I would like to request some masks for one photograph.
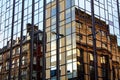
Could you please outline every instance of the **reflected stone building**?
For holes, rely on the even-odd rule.
[[[12,53],[12,57],[10,60],[10,41],[7,42],[7,45],[2,48],[0,52],[0,80],[9,80],[8,75],[9,75],[9,65],[10,65],[9,61],[11,60],[12,64],[11,65],[11,78],[10,80],[18,80],[18,76],[19,70],[20,68],[21,73],[21,77],[20,75],[21,80],[29,80],[30,74],[30,51],[31,47],[30,49],[31,43],[31,32],[30,34],[31,28],[31,24],[27,24],[27,34],[28,34],[27,36],[23,36],[22,41],[23,41],[22,46],[21,63],[20,60],[20,45],[21,39],[19,37],[15,40],[13,40],[13,48]],[[33,59],[33,63],[32,67],[33,73],[32,79],[35,80],[41,80],[42,78],[42,36],[43,32],[39,30],[37,30],[37,26],[33,26],[35,27],[34,38],[34,50]]]
[[[78,70],[80,70],[78,74],[80,77],[82,75],[79,75],[79,74],[83,73],[84,78],[80,79],[82,80],[84,79],[86,80],[95,80],[94,77],[95,76],[97,76],[94,73],[94,61],[93,46],[92,29],[91,20],[91,16],[78,9],[76,9],[76,25],[77,23],[76,28],[76,40],[77,46],[76,44],[77,50],[77,56],[78,62],[77,60]],[[97,62],[98,78],[102,80],[108,80],[112,78],[110,78],[111,72],[110,73],[111,68],[111,59],[112,55],[110,51],[110,44],[109,33],[110,35],[109,30],[109,26],[104,22],[96,18],[95,19],[96,36],[96,48]],[[82,66],[83,70],[80,69]]]
[[[119,79],[120,75],[120,48],[117,44],[117,36],[113,35],[110,35],[111,51],[112,55],[112,76],[113,80]]]

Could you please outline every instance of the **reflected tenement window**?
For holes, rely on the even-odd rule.
[[[80,28],[78,29],[83,28],[83,23],[78,21],[79,20],[76,20],[76,24],[77,28]]]
[[[82,49],[77,49],[77,65],[78,75],[78,79],[83,80],[84,80],[84,60],[83,62],[84,58],[84,50]]]
[[[89,64],[90,76],[90,80],[95,80],[95,79],[94,75],[95,77],[94,70],[94,58],[93,53],[87,53],[89,54],[89,58],[90,62]]]
[[[109,59],[108,61],[109,57],[105,55],[102,55],[101,58],[101,64],[102,72],[102,76],[103,80],[106,80],[110,78],[108,78],[109,76],[109,69],[110,65],[109,67],[109,61],[108,63]]]

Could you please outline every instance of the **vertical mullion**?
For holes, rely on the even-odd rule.
[[[95,80],[98,80],[98,76],[97,73],[98,75],[97,66],[97,59],[96,46],[96,34],[95,23],[94,10],[94,0],[91,0],[91,9],[92,23],[92,28],[93,42],[93,48],[94,62],[94,72],[95,76],[94,74]]]
[[[30,79],[31,80],[32,80],[33,68],[33,52],[34,40],[34,7],[35,3],[34,5],[34,0],[32,0],[32,23],[31,21],[32,25],[31,28],[32,26],[32,31],[30,33],[30,77],[29,75]]]
[[[11,60],[12,56],[13,43],[13,37],[14,25],[14,19],[15,7],[15,0],[13,0],[13,6],[12,19],[12,23],[11,36],[11,40],[10,53],[9,66],[9,67],[8,80],[12,79],[11,78],[11,71],[12,59]]]
[[[119,31],[119,37],[120,35],[120,18],[119,7],[119,1],[117,0],[117,11],[118,9],[117,13],[118,11],[118,16],[119,28],[118,27]],[[118,71],[118,76],[120,74]],[[119,79],[119,76],[118,77]]]
[[[21,38],[20,43],[20,50],[19,63],[19,67],[18,80],[21,80],[21,70],[22,60],[21,62],[22,58],[22,50],[23,38],[23,28],[24,16],[24,0],[22,0],[22,9],[21,22],[21,36],[20,40]]]
[[[119,36],[120,34],[120,18],[119,7],[119,1],[117,0],[117,11],[118,9],[117,13],[118,11],[118,16],[119,28]]]
[[[59,50],[59,45],[60,47],[59,42],[59,0],[56,0],[56,27],[57,25],[56,30],[57,34],[56,32],[57,36],[56,34],[56,47],[57,45],[56,50],[56,59],[57,57],[56,65],[57,69],[56,67],[57,71],[57,80],[60,80],[60,70],[59,57],[59,53],[60,55]]]
[[[42,80],[45,80],[46,76],[46,69],[45,71],[46,65],[45,55],[46,53],[46,34],[45,30],[46,26],[46,0],[44,0],[43,3],[43,47],[42,45],[43,49],[43,54],[42,52],[43,55],[42,57],[43,65],[42,69],[43,67],[42,72]]]

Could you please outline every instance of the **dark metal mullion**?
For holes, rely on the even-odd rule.
[[[22,9],[21,22],[21,36],[20,40],[21,38],[20,43],[20,50],[19,63],[19,67],[18,80],[21,80],[21,70],[22,60],[21,62],[22,58],[22,50],[23,38],[23,29],[24,17],[24,0],[22,0]]]
[[[59,51],[59,45],[60,47],[59,43],[60,45],[59,40],[59,0],[56,0],[56,33],[57,31],[56,35],[57,33],[56,38],[56,59],[57,57],[56,65],[57,69],[56,67],[57,71],[57,80],[60,80],[60,68],[59,55],[60,54]]]
[[[2,6],[1,6],[0,7],[0,32],[2,29],[2,25],[1,27],[2,21]],[[2,2],[4,1],[1,0],[1,4],[0,2],[1,5],[3,4]]]
[[[107,43],[107,51],[108,49],[108,44],[109,46],[108,40],[109,42],[108,37],[108,32],[106,33]],[[105,16],[105,22],[106,20],[106,16],[105,9],[105,5],[104,6],[104,10]],[[108,73],[106,78],[109,79],[109,76]],[[111,71],[110,70],[110,68],[107,68],[108,71],[107,72]],[[101,42],[102,40],[102,35],[101,37]],[[110,66],[110,63],[107,64]],[[104,0],[104,5],[105,3],[105,0]],[[108,30],[106,31],[109,31],[109,29],[107,28]],[[105,26],[107,27],[108,27],[109,26]],[[102,48],[102,43],[101,46]],[[109,60],[108,62],[110,62]],[[101,27],[100,26],[100,28],[101,28]]]
[[[94,0],[91,0],[91,8],[92,22],[92,27],[93,41],[93,48],[94,62],[94,73],[95,75],[94,76],[95,80],[98,80],[98,76],[97,73],[98,75],[97,66],[97,59],[96,46],[96,34],[95,23],[94,10]]]
[[[117,13],[118,11],[118,16],[119,28],[119,36],[120,34],[120,18],[119,7],[119,1],[117,0],[117,11],[118,9]],[[120,74],[119,72],[118,75]],[[119,77],[118,76],[118,78],[119,78]]]
[[[72,33],[73,35],[72,30],[72,7],[73,9],[72,4],[72,0],[71,0],[70,5],[71,5],[70,8],[70,14],[71,18],[70,16],[71,20],[70,18],[71,22],[71,36],[70,34],[71,38],[71,45],[73,45],[72,40],[73,40],[72,36],[73,37]],[[75,62],[74,60],[73,62],[73,48],[72,50],[72,64]],[[72,65],[72,69],[73,71],[73,67],[75,66]],[[72,76],[73,78],[73,73]],[[74,7],[74,9],[75,9],[75,8]]]
[[[12,56],[13,43],[13,37],[14,25],[14,19],[15,7],[15,0],[13,0],[13,6],[12,19],[12,23],[11,36],[11,40],[10,53],[9,66],[9,67],[8,80],[12,79],[11,78],[11,71],[12,59],[11,60]]]
[[[33,56],[34,50],[33,52],[34,44],[34,7],[35,3],[34,5],[34,0],[32,0],[32,23],[31,21],[32,24],[31,29],[32,27],[32,31],[30,33],[30,42],[31,40],[30,44],[31,42],[30,47],[30,76],[29,74],[30,79],[28,80],[32,80],[33,68]]]
[[[118,9],[117,13],[118,11],[118,16],[119,28],[119,36],[120,34],[120,18],[119,7],[119,1],[117,0],[117,11]]]
[[[87,35],[82,35],[86,37],[86,46],[88,42],[88,41],[87,37],[88,39],[87,27],[88,29],[87,24],[87,18],[85,18],[84,22],[85,20],[85,24],[86,28],[84,29],[86,29],[85,34]],[[89,74],[85,74],[85,64],[86,64],[83,60],[83,71],[85,76],[86,75],[90,76],[91,75]],[[87,45],[87,60],[88,62],[89,54],[91,53],[88,53],[88,47]],[[84,1],[84,8],[86,9],[86,5],[85,0]],[[87,67],[87,70],[89,70],[89,67]],[[90,77],[88,79],[90,80]],[[83,77],[84,80],[84,75]],[[86,10],[84,11],[86,12]],[[84,56],[84,54],[82,55]],[[84,14],[85,14],[85,13],[84,12]],[[83,53],[84,53],[84,52],[83,51]],[[84,58],[85,57],[83,57],[83,58]],[[90,67],[90,64],[89,65]]]
[[[2,22],[1,18],[2,19],[1,17],[0,21],[1,19],[0,24],[1,22],[0,27],[0,32],[2,29],[2,25],[1,27]],[[0,6],[1,8],[1,12],[0,13],[2,18],[2,6]],[[1,70],[1,74],[2,72],[1,77],[3,77],[3,70]],[[1,2],[1,4],[3,4],[3,0]],[[4,53],[2,53],[2,55],[3,57]],[[2,62],[3,62],[3,58],[2,58]],[[1,42],[3,42],[2,40]],[[2,43],[2,45],[3,45],[3,44]],[[3,67],[3,64],[2,65]]]
[[[43,47],[42,45],[43,49],[43,54],[42,52],[43,55],[42,57],[43,65],[42,69],[43,67],[42,72],[42,80],[45,80],[46,76],[46,69],[45,71],[46,67],[46,62],[45,58],[47,57],[45,57],[46,51],[46,36],[47,38],[45,30],[46,26],[46,0],[44,0],[43,3]]]

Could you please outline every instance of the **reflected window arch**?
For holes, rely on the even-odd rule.
[[[95,80],[94,75],[95,77],[94,70],[94,59],[93,52],[88,52],[89,60],[89,64],[90,76],[90,80]]]
[[[76,49],[77,55],[77,68],[78,74],[77,72],[78,77],[80,80],[84,80],[84,50],[82,49]]]

